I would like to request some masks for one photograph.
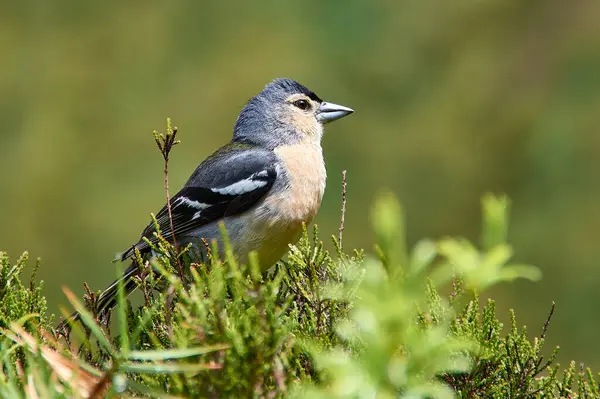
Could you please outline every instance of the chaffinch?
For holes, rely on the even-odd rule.
[[[257,95],[248,101],[237,119],[231,141],[211,155],[198,166],[182,189],[171,199],[172,231],[167,206],[163,207],[156,217],[162,236],[172,242],[174,236],[179,245],[193,244],[194,249],[202,253],[205,249],[202,241],[221,240],[219,222],[224,222],[234,253],[242,262],[246,262],[249,252],[256,251],[261,269],[266,270],[278,261],[299,238],[303,222],[308,224],[318,211],[326,186],[326,171],[320,142],[323,134],[323,125],[353,113],[352,109],[321,100],[315,93],[292,79],[274,79]],[[156,244],[155,225],[151,222],[144,230],[139,241],[120,255],[121,262],[133,257],[136,249],[144,256],[149,255],[150,249],[144,238]],[[108,312],[116,304],[117,280],[101,293],[97,302],[97,311]],[[140,269],[133,263],[125,272],[121,279],[127,295],[137,287],[133,279]]]

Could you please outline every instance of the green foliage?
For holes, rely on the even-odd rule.
[[[453,379],[448,376],[468,376],[479,367],[480,355],[486,351],[484,336],[477,330],[479,324],[466,325],[457,321],[477,317],[479,310],[476,301],[471,301],[464,313],[458,314],[449,299],[444,299],[437,293],[453,281],[455,289],[450,297],[455,304],[460,293],[456,284],[476,290],[482,290],[502,281],[519,277],[538,278],[540,273],[535,267],[506,265],[510,256],[510,248],[504,241],[507,202],[505,198],[486,197],[484,201],[484,239],[486,249],[480,250],[464,239],[444,239],[435,244],[429,240],[419,241],[411,252],[406,251],[402,211],[399,204],[387,193],[379,199],[372,212],[373,225],[379,241],[379,259],[368,258],[364,264],[365,276],[357,291],[354,284],[349,286],[352,296],[344,299],[351,302],[353,307],[348,319],[338,323],[338,334],[345,343],[329,351],[317,355],[318,364],[331,375],[328,383],[309,390],[311,397],[396,397],[400,393],[403,397],[452,398],[455,392],[459,394],[474,382],[472,378]],[[483,384],[482,391],[472,390],[483,397],[508,397],[495,395],[496,384]],[[524,391],[529,386],[523,383],[516,390]],[[484,321],[498,323],[495,318],[486,317]],[[526,346],[528,341],[521,339],[518,344]],[[540,373],[537,369],[532,372],[533,378]],[[358,351],[348,351],[349,347],[357,347]],[[302,392],[299,396],[306,397],[308,392]],[[484,315],[489,315],[489,309],[484,309]]]
[[[597,376],[588,369],[577,370],[574,363],[564,370],[554,362],[558,348],[548,357],[544,354],[544,343],[554,306],[538,337],[531,339],[525,328],[519,328],[512,311],[510,327],[506,331],[496,316],[494,300],[480,306],[479,299],[483,291],[496,284],[517,278],[540,279],[537,267],[510,264],[511,247],[506,243],[508,199],[501,197],[486,196],[483,201],[483,228],[481,248],[461,238],[445,238],[438,241],[421,240],[410,251],[405,244],[403,210],[391,194],[381,196],[372,209],[373,227],[379,243],[374,254],[365,256],[360,250],[348,256],[337,245],[333,257],[325,250],[315,227],[311,238],[306,231],[287,259],[263,275],[254,257],[247,266],[237,263],[225,237],[224,257],[210,256],[205,265],[191,262],[188,247],[179,252],[162,238],[152,246],[157,255],[150,263],[138,258],[142,278],[138,282],[144,304],[135,307],[125,299],[121,287],[115,321],[93,312],[96,295],[88,293],[84,306],[69,290],[64,291],[75,309],[81,313],[84,327],[75,326],[71,334],[62,335],[51,327],[40,285],[24,286],[19,279],[28,256],[21,257],[13,267],[4,253],[0,253],[0,274],[3,284],[0,319],[2,324],[0,390],[1,397],[97,397],[121,395],[146,395],[154,397],[245,397],[360,398],[364,397],[441,398],[599,398]],[[190,271],[182,278],[176,271],[180,262]],[[213,242],[210,254],[221,253]]]
[[[28,263],[29,257],[27,252],[23,253],[14,265],[12,265],[8,256],[5,252],[0,251],[0,328],[7,328],[12,321],[20,320],[26,324],[26,319],[35,318],[47,329],[52,323],[52,318],[47,316],[47,307],[45,298],[42,294],[43,282],[36,284],[35,280],[37,271],[39,267],[39,259],[35,265],[28,285],[24,285],[20,277],[23,270]]]

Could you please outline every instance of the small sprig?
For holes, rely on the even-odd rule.
[[[166,133],[160,133],[155,130],[152,132],[157,146],[163,157],[164,161],[164,183],[166,195],[168,215],[169,215],[170,227],[173,239],[173,246],[178,254],[179,250],[177,242],[173,223],[171,203],[169,188],[169,181],[168,177],[169,175],[168,166],[170,153],[174,145],[181,143],[175,138],[178,131],[177,127],[172,127],[171,119],[167,117],[167,126]],[[178,256],[177,261],[177,270],[180,278],[184,282],[184,272],[182,264]]]
[[[343,250],[343,234],[345,226],[346,202],[347,204],[347,170],[342,170],[342,195],[341,214],[338,239],[338,244],[340,251]]]
[[[166,133],[161,133],[154,130],[153,135],[158,148],[162,155],[165,162],[168,162],[170,153],[172,149],[175,145],[180,143],[181,141],[175,139],[178,131],[178,127],[172,127],[171,120],[170,118],[167,118],[167,128]]]

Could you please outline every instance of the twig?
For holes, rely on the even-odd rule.
[[[343,242],[343,236],[345,220],[346,207],[347,197],[347,179],[346,181],[347,170],[342,170],[342,200],[341,215],[339,231],[338,242],[341,251],[343,247],[342,240]]]
[[[555,303],[553,300],[550,312],[544,324],[542,333],[540,338],[543,339],[545,338],[546,334],[548,328],[555,309]]]
[[[98,298],[94,292],[91,289],[87,283],[88,282],[83,282],[85,293],[84,297],[84,301],[86,301],[87,308],[92,312],[92,314],[96,320],[99,320],[99,317],[97,309]]]
[[[172,215],[171,200],[169,190],[169,172],[168,168],[169,162],[169,156],[173,146],[180,143],[180,140],[175,140],[178,129],[176,127],[172,127],[170,118],[167,118],[167,129],[165,134],[159,133],[155,130],[153,133],[156,143],[164,159],[164,174],[165,178],[164,181],[167,204],[171,233],[173,241],[173,245],[175,249],[179,276],[182,282],[184,281],[183,267],[179,258],[179,250],[175,234]]]
[[[166,301],[165,308],[165,322],[167,326],[169,336],[172,336],[173,330],[173,326],[171,322],[171,308],[173,301],[173,300],[175,293],[175,287],[172,285],[170,285],[167,291]]]

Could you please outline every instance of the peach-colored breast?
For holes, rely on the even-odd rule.
[[[309,223],[318,211],[324,193],[326,181],[326,170],[320,145],[311,142],[278,147],[275,152],[280,158],[285,166],[289,183],[288,189],[282,194],[283,198],[272,198],[276,201],[280,201],[278,205],[284,217],[299,223]]]

